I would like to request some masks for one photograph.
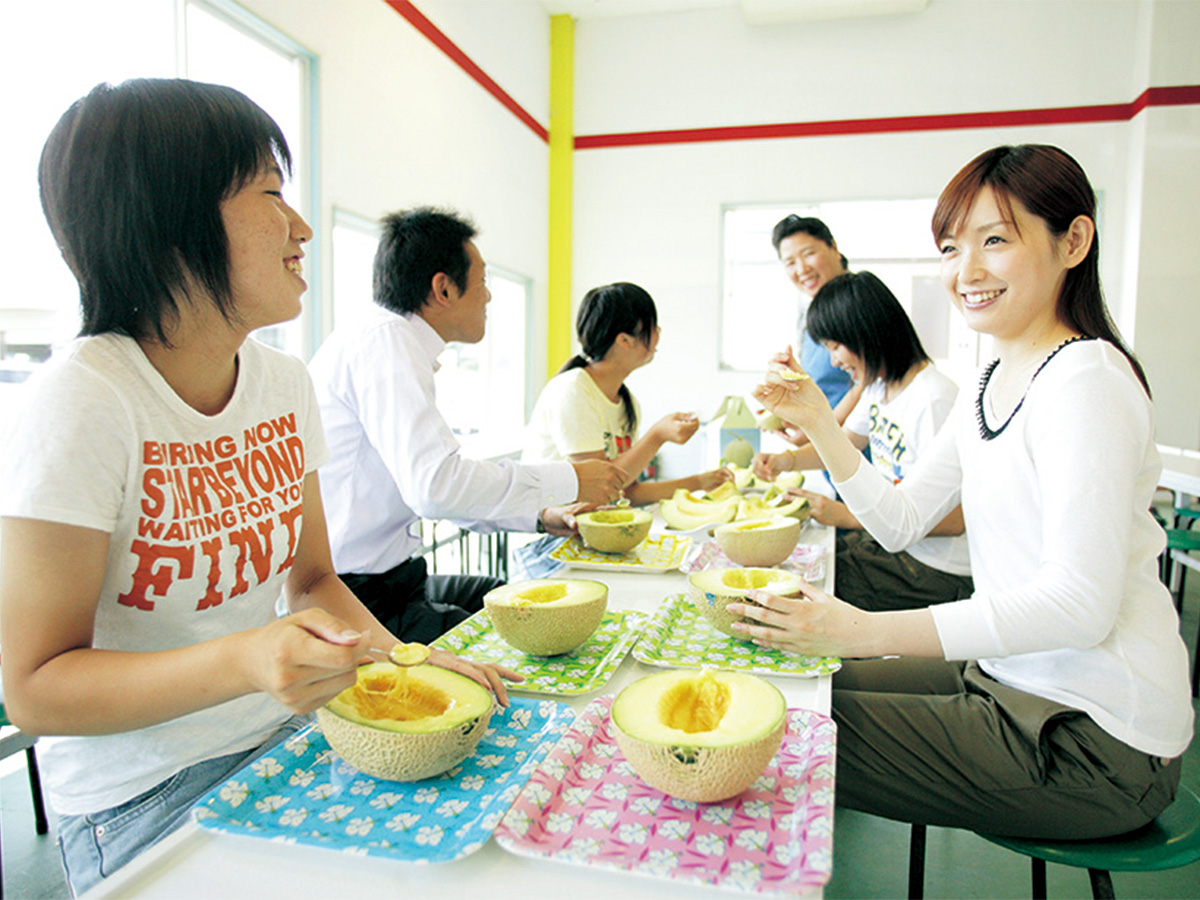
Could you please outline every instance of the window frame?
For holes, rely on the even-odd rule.
[[[293,174],[292,183],[299,189],[299,203],[296,208],[307,221],[318,241],[318,252],[306,255],[308,292],[300,317],[301,357],[307,361],[315,351],[325,334],[324,230],[322,224],[320,139],[320,62],[317,54],[233,0],[176,0],[176,70],[179,77],[188,77],[187,7],[194,6],[223,21],[246,36],[296,60],[300,80],[299,95],[301,117],[300,138],[303,142],[301,171]]]

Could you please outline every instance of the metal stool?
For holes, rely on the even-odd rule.
[[[1200,799],[1192,790],[1181,784],[1174,802],[1153,822],[1130,833],[1102,839],[1071,841],[1033,840],[1003,837],[980,833],[979,837],[1031,858],[1032,896],[1035,900],[1046,900],[1046,861],[1088,869],[1094,898],[1115,898],[1110,871],[1158,871],[1180,867],[1200,860]],[[909,897],[921,897],[923,892],[925,825],[913,825],[910,852]]]

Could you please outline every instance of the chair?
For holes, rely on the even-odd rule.
[[[35,749],[36,738],[17,730],[15,733],[0,738],[0,760],[23,750],[26,754],[31,793],[34,809],[36,835],[46,835],[49,829],[40,782]],[[0,727],[11,727],[2,704],[0,704]],[[0,898],[3,898],[3,882],[2,867],[0,867]]]
[[[1200,531],[1193,531],[1189,528],[1200,516],[1200,511],[1184,507],[1174,509],[1175,527],[1163,526],[1168,541],[1160,559],[1160,576],[1173,595],[1177,609],[1182,613],[1187,568],[1200,570],[1200,559],[1189,554],[1200,549]],[[1198,630],[1197,641],[1193,654],[1192,692],[1195,697],[1200,689],[1200,630]]]
[[[1128,834],[1102,839],[1074,841],[1030,840],[979,834],[985,840],[1031,858],[1033,900],[1046,900],[1046,861],[1088,870],[1094,898],[1115,898],[1110,871],[1158,871],[1181,867],[1200,860],[1200,798],[1190,789],[1181,783],[1174,802],[1153,822]],[[910,848],[909,897],[921,897],[923,892],[925,826],[913,824]]]

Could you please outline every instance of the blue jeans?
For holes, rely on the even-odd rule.
[[[68,883],[75,895],[83,893],[187,822],[193,805],[214,787],[312,722],[313,716],[292,716],[260,747],[203,761],[184,769],[142,794],[116,807],[93,813],[59,817],[57,826],[59,847]]]

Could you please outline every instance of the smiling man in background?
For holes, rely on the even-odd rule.
[[[477,343],[484,338],[490,294],[473,224],[454,214],[425,207],[386,215],[374,265],[373,298],[378,307],[364,323],[332,332],[309,364],[332,457],[319,473],[335,568],[354,593],[394,633],[408,641],[428,642],[481,608],[484,593],[503,582],[488,576],[428,575],[421,551],[420,519],[453,520],[459,527],[484,532],[511,530],[567,535],[575,531],[571,503],[602,504],[618,499],[625,476],[616,466],[599,460],[521,465],[464,458],[457,440],[436,405],[434,377],[438,357],[448,342]]]

